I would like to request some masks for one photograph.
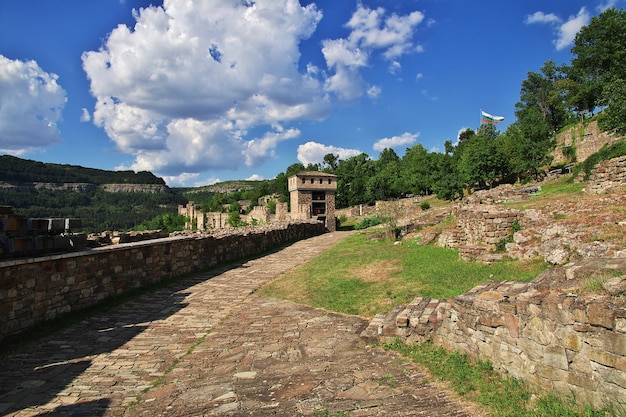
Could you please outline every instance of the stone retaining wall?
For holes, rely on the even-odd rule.
[[[588,182],[585,191],[590,194],[602,194],[606,193],[615,187],[621,186],[626,184],[626,156],[625,156],[603,161],[597,164],[592,171]]]
[[[494,251],[501,240],[506,240],[512,236],[514,232],[514,224],[522,219],[522,213],[518,210],[510,209],[493,205],[471,205],[466,207],[463,207],[456,211],[456,229],[443,231],[440,236],[438,244],[443,247],[457,248],[461,246],[468,245],[473,246],[480,245],[484,246],[486,251],[490,252]]]
[[[486,282],[456,298],[444,300],[417,298],[405,307],[397,308],[387,316],[377,316],[363,333],[362,337],[387,340],[399,337],[410,343],[430,340],[450,351],[458,350],[476,358],[491,362],[496,370],[503,374],[524,380],[542,391],[551,392],[568,399],[573,398],[578,404],[601,408],[609,402],[624,401],[626,395],[626,276],[614,276],[626,270],[626,260],[617,258],[587,259],[561,268],[550,269],[531,282]]]
[[[584,130],[581,130],[580,126],[576,126],[568,131],[563,132],[556,137],[556,149],[550,154],[554,157],[553,164],[565,163],[566,159],[563,153],[563,147],[574,146],[576,151],[576,162],[580,163],[586,160],[590,156],[600,150],[603,146],[612,144],[625,138],[623,136],[619,136],[611,132],[604,132],[600,131],[597,121],[594,120],[584,126]]]
[[[175,237],[112,246],[65,254],[0,262],[0,341],[10,335],[18,333],[38,323],[94,305],[107,298],[117,296],[132,290],[190,273],[206,270],[216,265],[259,254],[286,243],[307,238],[324,233],[324,225],[317,222],[304,222],[261,227],[235,229],[228,233]]]

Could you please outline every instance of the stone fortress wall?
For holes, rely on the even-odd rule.
[[[553,164],[565,163],[567,158],[565,156],[563,150],[569,147],[575,147],[576,162],[580,163],[586,160],[589,156],[598,151],[605,145],[614,143],[625,138],[610,132],[604,132],[599,129],[597,121],[594,120],[582,126],[578,125],[567,131],[560,133],[556,138],[556,149],[551,153],[554,158]]]
[[[626,185],[626,156],[625,156],[603,161],[597,164],[592,171],[588,182],[585,189],[586,192],[592,194],[605,194],[615,187]]]
[[[0,340],[48,320],[92,306],[108,298],[118,296],[133,290],[187,274],[206,270],[214,266],[259,254],[287,243],[325,233],[324,225],[318,222],[275,223],[270,226],[228,229],[212,234],[199,234],[158,239],[116,245],[62,254],[0,261]]]
[[[598,408],[626,399],[626,306],[623,299],[626,289],[626,276],[615,277],[605,281],[601,291],[586,291],[580,287],[580,280],[590,276],[609,276],[617,269],[626,269],[626,259],[608,258],[582,261],[547,271],[531,282],[486,282],[455,298],[442,300],[418,297],[406,306],[400,306],[389,314],[376,316],[362,335],[365,339],[391,340],[398,337],[410,344],[430,340],[450,351],[457,350],[490,363],[502,374],[523,380],[540,389]]]

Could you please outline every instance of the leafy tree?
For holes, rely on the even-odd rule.
[[[362,153],[339,162],[334,175],[338,175],[336,198],[336,207],[346,207],[361,204],[366,204],[374,201],[367,193],[366,183],[368,178],[370,178],[374,175],[375,171],[373,162],[367,154]]]
[[[323,161],[323,165],[326,171],[330,173],[334,172],[337,168],[339,160],[339,156],[331,153],[324,155]]]
[[[507,164],[503,154],[498,148],[496,141],[498,134],[493,125],[489,124],[485,124],[480,127],[478,133],[470,139],[464,146],[464,150],[459,161],[459,171],[467,186],[471,188],[476,187],[481,188],[492,187],[506,175]]]
[[[607,108],[603,113],[598,116],[599,127],[604,130],[614,130],[621,134],[626,134],[626,79],[615,79],[604,87],[604,91],[606,99]]]
[[[563,92],[558,83],[566,78],[566,69],[558,66],[550,59],[541,68],[541,73],[529,72],[527,79],[522,82],[520,100],[516,105],[516,116],[524,132],[532,141],[537,142],[549,139],[553,134],[572,120],[572,114],[567,110],[562,96]]]
[[[576,55],[572,62],[572,67],[586,82],[590,89],[594,91],[595,105],[601,107],[606,107],[605,116],[599,120],[601,128],[608,130],[615,129],[622,133],[626,132],[626,120],[623,116],[626,103],[624,96],[624,84],[626,80],[626,29],[626,10],[610,8],[591,20],[590,24],[582,28],[576,36],[572,53]]]
[[[401,173],[402,179],[402,183],[406,191],[410,191],[413,195],[428,195],[432,193],[432,175],[436,167],[433,159],[426,149],[420,143],[412,147],[407,149],[402,161],[402,169]]]
[[[439,198],[445,200],[454,200],[463,196],[464,188],[464,184],[462,179],[458,172],[457,165],[455,160],[452,155],[447,153],[445,154],[441,154],[436,158],[437,168],[433,175],[433,191],[437,196]]]
[[[172,213],[165,213],[165,214],[157,216],[151,220],[143,223],[133,228],[133,230],[141,231],[142,230],[163,230],[169,233],[184,230],[186,221],[189,221],[185,216],[170,214]]]

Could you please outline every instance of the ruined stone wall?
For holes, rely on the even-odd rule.
[[[326,228],[330,231],[336,231],[336,222],[335,199],[335,193],[326,192],[326,197],[325,195],[326,201]]]
[[[288,204],[285,202],[277,202],[276,205],[276,215],[275,217],[276,221],[281,222],[287,221],[290,217],[289,216]]]
[[[606,193],[615,187],[621,186],[626,184],[626,156],[625,156],[603,161],[597,164],[592,171],[588,182],[585,191],[590,194],[602,194]]]
[[[610,132],[601,132],[595,120],[584,126],[584,130],[578,126],[573,128],[558,135],[556,139],[557,144],[556,149],[550,154],[554,157],[553,164],[564,163],[565,159],[563,152],[563,147],[574,146],[576,150],[576,161],[579,163],[585,161],[589,156],[598,151],[606,144],[610,144],[625,139]]]
[[[589,404],[596,408],[606,406],[605,401],[626,398],[626,308],[617,304],[613,297],[593,294],[584,296],[576,294],[550,290],[539,280],[532,283],[486,283],[461,296],[451,300],[440,314],[446,317],[433,335],[433,341],[449,350],[459,350],[475,357],[490,361],[497,371],[524,380],[539,388],[566,397],[573,397],[581,404]]]
[[[493,251],[501,240],[509,238],[513,235],[515,222],[520,222],[522,215],[520,211],[492,205],[472,205],[465,207],[461,207],[455,212],[456,218],[457,230],[452,230],[442,231],[439,240],[439,246],[453,248],[457,248],[463,245],[469,245],[474,246],[479,245],[484,246],[486,251]]]
[[[135,289],[191,273],[206,270],[220,263],[229,262],[261,253],[288,242],[299,240],[324,233],[324,225],[314,222],[284,224],[274,224],[270,226],[221,230],[219,234],[167,238],[135,243],[123,244],[67,254],[0,262],[0,339],[27,329],[35,324],[91,306],[107,298],[121,295]]]
[[[378,315],[363,333],[362,337],[388,340],[400,337],[410,344],[430,340],[450,351],[458,351],[491,363],[499,373],[526,381],[538,390],[553,393],[564,398],[574,398],[578,404],[601,408],[609,401],[626,399],[626,275],[615,276],[616,271],[626,271],[626,259],[620,258],[585,259],[561,268],[548,269],[532,282],[486,282],[455,298],[443,300],[418,297],[406,306],[400,306],[386,316]],[[599,284],[591,289],[587,288],[593,280]]]

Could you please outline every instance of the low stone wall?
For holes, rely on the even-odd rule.
[[[479,245],[483,245],[486,251],[490,252],[494,251],[501,240],[505,240],[511,237],[514,232],[514,224],[522,219],[522,213],[518,210],[510,209],[493,205],[470,205],[456,210],[456,229],[443,231],[439,238],[439,246],[444,247],[456,248],[466,245],[474,246]]]
[[[597,164],[592,171],[588,182],[585,191],[590,194],[604,194],[606,193],[615,187],[626,185],[626,156],[625,156],[603,161]]]
[[[38,323],[59,317],[64,314],[92,306],[107,298],[117,296],[132,290],[191,273],[206,270],[216,265],[259,254],[286,243],[311,237],[325,232],[324,224],[315,222],[278,224],[262,227],[233,229],[229,232],[222,231],[218,234],[174,237],[105,247],[65,254],[0,262],[0,341],[10,335],[21,332]]]
[[[575,399],[580,404],[600,408],[613,401],[626,399],[626,285],[626,276],[615,276],[617,272],[626,272],[626,259],[605,258],[586,260],[560,268],[549,269],[532,282],[487,282],[456,298],[444,300],[417,298],[405,307],[397,308],[387,316],[377,316],[363,333],[362,337],[387,340],[399,337],[410,343],[428,340],[451,351],[459,350],[470,356],[491,362],[496,370],[503,374],[524,380],[540,390]]]

